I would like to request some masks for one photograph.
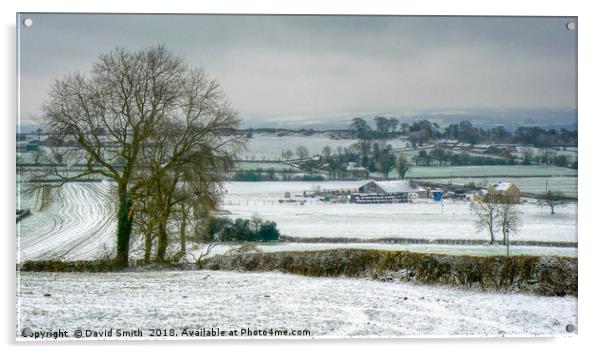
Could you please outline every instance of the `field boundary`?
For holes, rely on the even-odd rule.
[[[576,257],[542,256],[466,256],[398,251],[358,249],[336,249],[334,250],[270,252],[254,251],[231,255],[218,255],[207,258],[196,264],[180,263],[150,264],[133,263],[127,268],[108,260],[86,261],[29,261],[17,266],[17,271],[28,272],[102,272],[160,270],[195,270],[199,269],[212,270],[258,272],[276,271],[307,276],[332,277],[342,276],[383,281],[399,281],[423,284],[440,284],[480,291],[514,292],[529,293],[547,296],[578,296],[578,263]]]
[[[383,238],[367,239],[363,238],[329,237],[299,237],[280,235],[280,242],[311,243],[373,243],[396,244],[431,244],[454,245],[490,245],[489,241],[478,239],[434,239],[412,238]],[[551,247],[574,248],[578,248],[578,242],[554,241],[515,240],[510,242],[510,246],[530,246]],[[498,241],[493,244],[500,245],[504,245],[503,241]]]
[[[211,257],[200,264],[201,269],[236,271],[278,271],[309,276],[343,276],[372,279],[384,281],[407,281],[425,284],[439,284],[456,286],[475,290],[531,293],[547,296],[577,296],[578,291],[577,258],[552,256],[490,256],[486,257],[470,256],[457,256],[396,251],[346,249],[296,252],[253,253]]]

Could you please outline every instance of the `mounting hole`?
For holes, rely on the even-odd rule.
[[[23,25],[28,28],[32,26],[33,24],[33,20],[31,18],[27,18],[23,20]]]
[[[574,332],[575,330],[575,326],[572,324],[568,324],[566,327],[566,331],[570,333]]]
[[[572,31],[576,29],[576,24],[573,22],[568,22],[566,25],[567,30]]]

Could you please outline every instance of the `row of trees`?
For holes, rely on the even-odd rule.
[[[155,246],[155,260],[163,263],[173,234],[179,235],[180,250],[184,253],[187,234],[201,235],[208,212],[214,209],[220,197],[222,174],[232,168],[232,155],[242,147],[244,141],[240,135],[227,135],[238,129],[240,121],[215,80],[209,79],[202,69],[189,67],[182,58],[172,54],[163,45],[136,51],[118,49],[99,56],[90,72],[70,74],[52,83],[41,124],[51,137],[49,147],[53,151],[49,156],[68,165],[78,165],[77,173],[65,171],[55,165],[32,175],[30,193],[59,188],[66,183],[91,175],[99,176],[113,182],[117,213],[115,260],[119,263],[127,266],[132,235],[143,235],[146,261],[150,261]],[[106,134],[102,140],[99,134]]]
[[[495,157],[472,154],[465,152],[458,153],[451,150],[437,147],[429,151],[425,150],[420,150],[417,155],[412,157],[412,161],[417,165],[429,166],[436,164],[440,166],[445,165],[459,166],[476,165],[513,165],[517,164],[516,159],[511,155],[508,157]]]
[[[294,153],[291,149],[284,150],[281,152],[281,156],[283,160],[290,160],[294,158],[295,156],[299,159],[304,159],[309,157],[310,155],[309,151],[306,147],[301,145],[296,148]]]
[[[491,154],[499,155],[494,157],[485,155],[471,154],[467,152],[455,152],[449,149],[439,146],[429,150],[420,150],[417,155],[411,159],[417,165],[424,165],[429,166],[433,164],[444,165],[464,166],[469,165],[515,165],[519,164],[526,165],[536,164],[553,165],[561,167],[567,167],[576,168],[576,161],[572,161],[568,156],[557,154],[554,150],[547,148],[543,148],[536,154],[530,149],[526,148],[522,150],[519,158],[515,157],[513,153],[507,149],[492,149]]]
[[[369,136],[373,139],[386,138],[402,135],[406,135],[413,146],[419,146],[440,139],[451,139],[470,144],[493,143],[503,144],[510,143],[524,145],[532,145],[538,147],[547,147],[557,145],[566,145],[577,146],[577,131],[571,131],[563,128],[559,129],[545,129],[538,127],[520,127],[511,132],[500,126],[489,129],[485,129],[474,126],[470,121],[466,120],[456,123],[452,123],[444,127],[428,120],[419,120],[411,123],[401,122],[396,117],[387,117],[377,116],[373,118],[375,129],[363,118],[353,118],[350,127],[359,138],[360,134],[365,137]]]
[[[358,167],[363,167],[367,173],[376,172],[380,173],[386,180],[394,171],[403,179],[411,168],[411,164],[403,154],[398,155],[394,153],[390,145],[382,146],[376,142],[369,145],[363,145],[359,143],[352,145],[351,149],[347,149],[337,150],[337,153],[333,154],[329,147],[325,147],[323,152],[320,158],[324,160],[324,165],[331,179],[339,179],[343,178],[350,173],[347,168],[351,162]]]

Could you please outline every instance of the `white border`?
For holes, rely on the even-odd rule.
[[[221,13],[385,14],[422,15],[534,15],[579,16],[579,165],[579,271],[580,283],[578,336],[553,339],[446,339],[364,340],[280,341],[232,341],[167,343],[148,342],[144,343],[86,343],[86,351],[103,352],[116,350],[138,351],[133,346],[145,345],[144,352],[154,353],[168,350],[164,345],[178,345],[177,350],[195,352],[233,350],[247,352],[299,353],[318,349],[333,351],[332,345],[345,345],[345,351],[366,352],[368,346],[378,346],[378,351],[387,349],[411,353],[422,351],[444,353],[454,352],[501,353],[520,351],[554,352],[565,353],[586,351],[600,346],[596,339],[600,326],[600,263],[596,262],[602,249],[600,242],[602,235],[596,222],[600,217],[600,158],[599,137],[602,132],[600,102],[600,46],[602,14],[594,5],[567,0],[561,1],[521,1],[517,0],[495,1],[462,0],[448,1],[413,1],[409,2],[378,0],[367,1],[355,0],[318,1],[248,0],[223,1],[150,0],[128,1],[121,0],[83,1],[56,0],[52,1],[24,0],[17,3],[10,1],[2,1],[3,48],[2,55],[3,84],[1,85],[3,146],[0,163],[7,171],[2,174],[3,190],[11,195],[14,191],[16,91],[15,32],[15,12],[84,12]],[[15,315],[14,229],[13,225],[14,199],[4,197],[2,219],[5,223],[3,238],[3,280],[2,303],[4,307],[1,332],[7,352],[81,353],[82,345],[73,343],[45,346],[20,343],[16,346],[14,337]]]

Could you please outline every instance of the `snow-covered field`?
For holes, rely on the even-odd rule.
[[[312,136],[286,136],[282,137],[272,136],[256,136],[248,140],[247,147],[247,151],[239,154],[242,159],[277,159],[282,157],[281,153],[287,150],[291,150],[294,154],[298,146],[303,146],[307,148],[310,154],[320,154],[325,146],[330,146],[335,152],[337,147],[345,148],[354,144],[358,141],[354,139],[341,139],[335,140],[323,135],[316,134]],[[399,139],[385,141],[394,148],[398,148],[405,147],[407,141]]]
[[[177,334],[184,329],[195,330],[217,328],[227,331],[244,328],[255,330],[271,329],[310,330],[313,337],[348,337],[449,336],[496,336],[565,335],[567,324],[577,325],[577,299],[573,297],[543,297],[534,295],[485,293],[440,286],[429,286],[406,283],[388,283],[359,279],[337,278],[318,278],[276,273],[240,273],[216,271],[165,271],[161,272],[133,272],[98,274],[74,273],[20,273],[17,296],[18,308],[16,332],[19,338],[23,328],[28,327],[35,331],[65,329],[72,335],[75,329],[140,329],[148,337],[151,329],[174,329]]]
[[[287,203],[283,204],[278,203],[278,199],[283,198],[285,191],[295,195],[319,186],[325,189],[348,188],[358,184],[355,182],[327,181],[323,182],[232,182],[226,184],[227,193],[224,202],[224,208],[232,213],[231,218],[241,217],[248,218],[256,214],[265,219],[276,221],[281,232],[286,235],[301,237],[349,237],[370,239],[387,237],[441,239],[488,239],[486,232],[476,232],[474,225],[475,217],[470,213],[469,203],[447,201],[443,205],[430,200],[422,200],[416,203],[363,205],[357,204],[332,204],[311,200],[304,205]],[[523,226],[520,231],[510,236],[515,240],[566,241],[577,242],[577,204],[572,204],[557,210],[557,215],[550,215],[549,209],[544,209],[531,203],[518,206],[522,214]]]
[[[72,337],[74,330],[140,329],[146,338],[152,329],[172,329],[179,335],[183,329],[194,330],[217,328],[228,331],[246,328],[253,330],[308,330],[316,337],[473,336],[563,335],[567,324],[576,325],[577,301],[576,297],[545,297],[521,294],[485,293],[441,286],[429,286],[406,283],[385,283],[361,279],[337,278],[315,278],[276,273],[242,273],[215,271],[141,271],[114,273],[51,273],[17,272],[17,337],[26,326],[34,331],[67,330]],[[296,194],[313,187],[312,182],[250,183],[227,183],[224,208],[232,212],[231,217],[259,215],[267,219],[275,220],[283,233],[295,236],[462,238],[487,238],[474,231],[467,204],[459,203],[438,204],[430,202],[386,205],[335,205],[310,201],[304,205],[281,205],[276,201],[287,191]],[[112,250],[114,242],[114,203],[109,194],[109,183],[70,183],[65,186],[62,197],[43,212],[33,210],[33,215],[22,220],[17,227],[18,260],[37,259],[87,259],[99,257]],[[561,209],[555,217],[533,206],[522,206],[526,227],[535,233],[518,233],[514,239],[559,240],[576,241],[576,206]],[[415,245],[366,243],[336,244],[280,243],[257,246],[264,252],[330,249],[335,247],[393,249],[456,254],[504,254],[503,246]],[[512,246],[513,254],[551,254],[576,256],[576,248]],[[320,182],[322,188],[339,188],[351,186],[358,182]],[[227,252],[232,246],[219,245],[213,250],[214,254]],[[21,200],[21,206],[34,208],[34,200]]]
[[[425,200],[418,203],[375,205],[341,204],[326,204],[310,199],[305,205],[277,203],[287,190],[293,195],[317,187],[315,182],[232,182],[225,185],[227,191],[223,207],[231,213],[229,217],[250,217],[258,215],[264,219],[276,221],[281,232],[286,235],[299,237],[396,238],[455,239],[488,239],[486,232],[477,232],[474,227],[474,216],[470,214],[469,204],[462,202],[448,202],[443,205]],[[69,183],[64,187],[62,199],[55,201],[46,211],[37,211],[32,200],[21,200],[22,207],[32,208],[33,215],[22,220],[17,225],[18,262],[33,259],[62,259],[71,260],[103,257],[113,250],[115,232],[114,203],[109,194],[109,184],[99,183]],[[548,210],[529,204],[520,206],[524,227],[517,233],[510,236],[515,240],[566,241],[577,241],[576,220],[577,208],[575,204],[559,209],[556,215],[550,215]],[[260,249],[267,252],[340,248],[367,248],[405,250],[454,254],[485,255],[505,254],[503,247],[495,246],[426,245],[365,243],[357,244],[342,243],[331,244],[285,243],[274,245],[261,245]],[[513,246],[513,254],[535,254],[576,256],[577,250],[573,248]],[[342,188],[355,186],[358,182],[319,182],[321,188]],[[132,251],[136,255],[137,244],[133,244]],[[222,251],[226,251],[231,246],[223,246]]]
[[[18,262],[30,259],[81,259],[102,257],[113,249],[115,232],[114,201],[109,195],[109,183],[68,183],[63,187],[61,197],[52,202],[51,206],[43,211],[36,210],[36,200],[20,198],[21,208],[28,208],[32,209],[32,215],[21,220],[17,225],[17,246]]]
[[[499,255],[506,255],[506,247],[503,245],[457,245],[435,244],[415,244],[367,243],[317,243],[295,242],[280,242],[272,243],[256,244],[256,248],[262,252],[316,251],[321,250],[339,249],[343,248],[348,249],[366,249],[389,250],[397,251],[400,250],[423,253],[433,253],[455,255],[490,256]],[[577,257],[577,249],[572,247],[519,246],[513,245],[510,250],[511,255],[542,255],[549,256],[554,255],[558,256]],[[238,246],[231,244],[218,244],[211,249],[210,255],[224,254]],[[199,255],[205,251],[206,247],[200,247],[199,249],[192,251],[192,254]]]

